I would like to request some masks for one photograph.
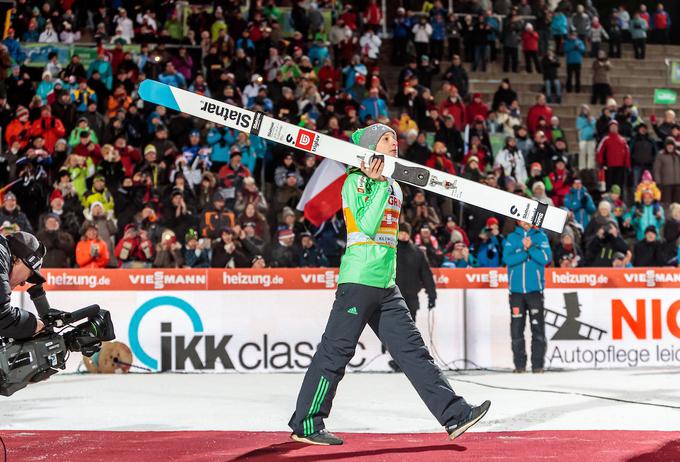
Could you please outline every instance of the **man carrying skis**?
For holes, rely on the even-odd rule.
[[[443,373],[434,363],[410,314],[404,299],[395,283],[397,234],[403,194],[398,183],[382,175],[384,160],[374,157],[369,167],[362,161],[360,169],[350,168],[342,190],[343,209],[347,230],[347,246],[341,262],[336,298],[322,339],[304,378],[295,410],[289,422],[292,440],[317,445],[342,445],[342,440],[325,429],[324,420],[329,414],[337,387],[344,375],[346,366],[354,355],[358,340],[367,323],[387,348],[434,416],[454,440],[483,417],[491,406],[489,400],[475,408],[455,394]],[[380,123],[353,132],[352,139],[354,143],[384,155],[396,157],[398,153],[397,134],[390,128]]]

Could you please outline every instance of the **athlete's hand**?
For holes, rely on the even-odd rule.
[[[432,310],[431,309],[435,308],[436,304],[436,299],[434,298],[429,297],[428,300],[428,309]]]
[[[382,173],[384,166],[384,160],[373,158],[371,162],[370,167],[366,167],[366,166],[363,160],[361,161],[360,168],[363,173],[370,178],[379,181],[386,181],[386,177],[383,176]]]

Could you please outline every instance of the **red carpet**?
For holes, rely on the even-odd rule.
[[[312,462],[323,461],[346,461],[395,462],[418,461],[436,462],[443,461],[522,461],[547,460],[589,462],[627,461],[631,462],[652,461],[667,462],[680,461],[680,432],[632,431],[547,431],[476,433],[465,434],[454,443],[447,440],[445,434],[338,434],[346,439],[345,445],[334,447],[307,446],[288,440],[287,433],[219,431],[135,432],[57,431],[0,431],[7,448],[7,462],[50,461],[121,461],[130,462],[181,461],[259,461],[263,462],[292,461]],[[0,462],[3,454],[0,446]]]

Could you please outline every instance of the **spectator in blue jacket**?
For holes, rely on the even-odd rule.
[[[572,187],[565,197],[564,204],[567,208],[573,212],[575,220],[585,229],[590,221],[590,216],[595,212],[596,208],[593,200],[589,193],[583,186],[581,179],[577,178],[573,179]]]
[[[229,162],[230,158],[230,152],[231,146],[236,142],[236,135],[234,130],[224,127],[215,127],[210,129],[206,138],[208,144],[211,148],[211,153],[210,158],[214,170],[219,168]]]
[[[563,44],[566,37],[568,33],[568,19],[564,13],[558,10],[553,16],[552,21],[550,27],[551,34],[555,42],[555,47],[556,53],[560,56],[564,54]]]
[[[186,80],[181,73],[177,72],[172,62],[168,62],[165,67],[165,71],[159,75],[158,79],[161,82],[171,86],[183,89],[186,89]]]
[[[596,118],[591,114],[590,107],[586,104],[582,104],[580,113],[576,120],[576,128],[578,132],[579,140],[579,153],[578,166],[579,170],[595,168],[596,128]]]
[[[364,121],[369,117],[376,122],[380,116],[384,116],[388,117],[389,115],[386,102],[379,97],[379,90],[374,87],[370,89],[368,98],[364,99],[361,103],[359,114],[360,119]]]
[[[547,236],[540,229],[532,227],[529,223],[518,221],[518,225],[513,232],[508,235],[504,243],[503,260],[508,267],[509,299],[511,314],[511,332],[514,367],[514,372],[520,373],[526,370],[527,357],[525,343],[524,334],[527,312],[529,316],[532,334],[531,349],[531,360],[532,372],[537,373],[543,372],[546,344],[544,318],[544,303],[543,292],[545,285],[545,266],[552,261],[552,254]]]
[[[491,228],[485,227],[480,233],[478,243],[472,246],[471,251],[475,258],[478,267],[501,267],[502,251],[502,235],[493,235]]]
[[[581,89],[581,68],[586,48],[584,42],[577,37],[576,32],[571,32],[569,35],[567,40],[564,45],[564,51],[566,56],[567,70],[567,79],[566,88],[567,92],[571,92],[573,87],[576,93],[580,93]],[[575,85],[572,87],[572,76],[575,81]]]
[[[392,30],[393,38],[392,64],[401,66],[406,62],[407,47],[413,25],[411,18],[407,17],[405,9],[402,6],[397,9],[397,14],[393,22]]]

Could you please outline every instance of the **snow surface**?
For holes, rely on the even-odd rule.
[[[299,374],[120,374],[116,375],[58,374],[45,382],[33,384],[9,397],[0,397],[0,429],[27,430],[113,430],[132,431],[203,430],[285,431],[303,375]],[[680,371],[673,369],[618,369],[516,374],[497,372],[447,373],[454,389],[473,404],[489,398],[492,402],[490,413],[471,431],[564,430],[610,429],[631,430],[680,430]],[[403,374],[369,373],[355,373],[346,375],[340,386],[326,427],[338,432],[435,432],[441,430]],[[645,404],[626,403],[572,394],[558,394],[553,392],[582,393],[640,402]],[[531,389],[535,391],[496,389],[488,386]],[[674,409],[650,404],[675,406]]]

